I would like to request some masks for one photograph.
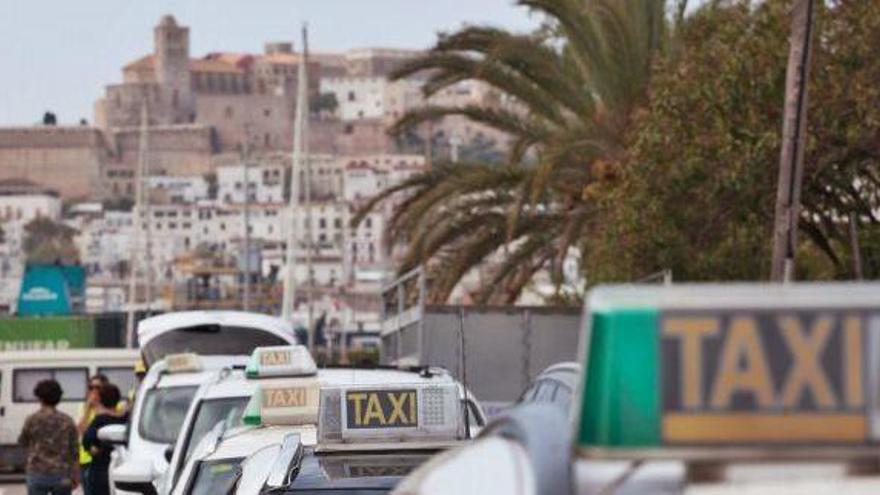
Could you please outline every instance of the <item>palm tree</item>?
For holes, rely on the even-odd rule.
[[[407,245],[400,272],[425,264],[430,274],[429,301],[444,302],[462,278],[475,267],[484,266],[489,274],[477,296],[477,302],[513,303],[539,270],[549,269],[558,288],[561,283],[562,262],[572,247],[580,244],[598,219],[596,200],[605,183],[614,178],[617,163],[622,159],[633,113],[644,102],[653,58],[664,47],[666,36],[665,0],[520,0],[516,3],[546,16],[546,28],[535,34],[518,34],[487,26],[471,26],[449,35],[441,35],[432,50],[396,70],[391,79],[403,79],[423,72],[428,75],[423,87],[425,98],[465,80],[478,80],[500,91],[512,105],[447,107],[430,105],[406,113],[389,132],[400,135],[428,122],[456,114],[509,134],[512,143],[505,164],[443,164],[385,191],[368,203],[354,220],[355,225],[377,204],[400,193],[406,197],[395,209],[388,227],[387,240]]]

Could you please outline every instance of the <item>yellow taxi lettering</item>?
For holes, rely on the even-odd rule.
[[[285,350],[281,351],[267,351],[260,354],[260,364],[263,366],[273,366],[286,365],[290,364],[290,353]]]
[[[394,423],[399,420],[402,423],[410,423],[404,408],[407,399],[411,400],[415,399],[408,393],[403,393],[399,394],[389,393],[388,397],[391,405],[391,412],[387,421],[389,423]]]
[[[842,359],[843,373],[846,381],[846,385],[844,393],[846,405],[851,408],[858,408],[864,406],[864,394],[862,380],[862,335],[861,319],[856,316],[847,316],[844,321],[844,359]]]
[[[765,353],[760,341],[756,324],[753,319],[745,317],[735,317],[731,323],[727,338],[723,344],[720,368],[713,389],[711,404],[715,409],[729,408],[734,393],[740,391],[752,392],[759,407],[770,407],[775,400]],[[742,360],[746,366],[739,366]]]
[[[383,428],[413,427],[418,426],[417,394],[415,390],[367,390],[355,392],[347,392],[346,397],[349,428]]]
[[[370,394],[367,404],[366,411],[364,416],[363,423],[368,424],[375,418],[379,424],[384,425],[388,422],[384,416],[378,394]]]
[[[683,406],[687,408],[700,408],[703,404],[702,392],[703,388],[703,371],[702,367],[703,357],[703,340],[707,337],[714,336],[718,331],[719,321],[715,318],[678,318],[667,320],[664,330],[666,335],[673,336],[678,338],[681,351],[683,369],[681,378],[682,382]]]
[[[349,393],[347,397],[354,405],[354,420],[355,424],[359,425],[363,425],[363,415],[362,413],[363,409],[362,402],[367,399],[367,393]]]
[[[306,389],[299,387],[295,388],[273,389],[264,389],[264,407],[272,408],[283,407],[302,407],[306,405]]]
[[[809,390],[817,403],[822,407],[829,408],[835,406],[837,402],[828,380],[819,363],[819,358],[824,350],[831,334],[832,326],[831,318],[827,316],[817,318],[809,335],[807,337],[798,318],[790,316],[779,318],[779,326],[794,359],[783,388],[781,400],[783,405],[787,407],[797,406],[802,393]]]

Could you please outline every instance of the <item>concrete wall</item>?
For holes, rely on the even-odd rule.
[[[0,179],[23,178],[56,190],[65,198],[90,197],[99,192],[101,174],[106,160],[106,151],[102,134],[98,129],[90,127],[17,127],[0,129]]]
[[[579,345],[581,312],[578,308],[516,307],[490,308],[464,307],[465,314],[463,322],[468,386],[479,400],[489,402],[510,402],[515,400],[537,374],[554,363],[576,360]],[[425,309],[423,340],[420,363],[444,367],[462,381],[459,308],[452,306],[436,306]],[[404,350],[419,340],[415,333],[403,337]]]

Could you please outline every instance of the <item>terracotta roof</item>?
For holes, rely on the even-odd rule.
[[[293,65],[298,64],[300,60],[300,56],[298,54],[284,53],[272,53],[274,54],[263,55],[259,56],[259,61],[272,64]]]
[[[148,69],[152,69],[154,65],[154,55],[146,55],[124,66],[122,70]]]
[[[203,58],[205,59],[190,59],[189,66],[191,71],[196,72],[230,73],[237,74],[243,73],[244,70],[232,63],[219,59]],[[155,64],[154,55],[147,55],[124,66],[123,70],[136,70],[153,69]]]
[[[221,52],[212,52],[205,56],[204,59],[209,60],[214,60],[245,69],[253,63],[254,59],[254,55],[243,53]]]

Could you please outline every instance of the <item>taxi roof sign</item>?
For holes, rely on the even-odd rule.
[[[320,444],[344,443],[411,442],[435,440],[448,441],[464,438],[463,412],[458,385],[454,383],[438,384],[427,384],[415,383],[384,386],[354,386],[322,389],[321,418],[318,426]]]
[[[246,369],[246,377],[251,378],[276,377],[314,376],[317,372],[317,367],[308,349],[301,345],[292,345],[290,346],[281,346],[259,347],[254,350]]]
[[[786,457],[786,447],[819,447],[810,451],[821,458],[824,447],[856,453],[880,438],[880,416],[875,409],[880,353],[869,351],[880,347],[880,284],[798,284],[792,285],[740,284],[732,285],[687,285],[668,287],[610,286],[593,289],[586,304],[581,350],[585,373],[576,416],[576,449],[583,455],[619,457],[645,457],[648,451],[684,452],[702,457],[724,457],[740,448],[769,448],[780,457]]]
[[[165,356],[164,361],[167,373],[178,373],[197,372],[202,370],[203,368],[202,362],[200,356],[194,353],[181,353],[177,354],[172,354]]]
[[[317,424],[318,420],[320,393],[319,382],[314,378],[298,379],[273,379],[260,384],[256,389],[246,407],[243,419],[244,423],[250,425],[275,425],[296,426],[300,425]]]

